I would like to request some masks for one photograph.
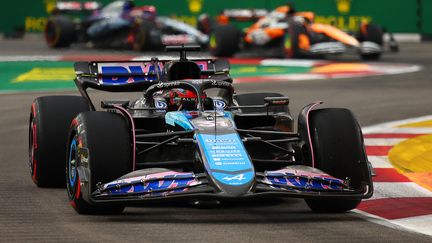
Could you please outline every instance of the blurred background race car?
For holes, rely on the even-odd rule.
[[[215,20],[204,14],[200,17],[198,29],[210,36],[210,48],[216,56],[230,56],[240,49],[262,50],[269,51],[280,57],[291,57],[295,58],[314,57],[322,57],[329,54],[340,54],[350,52],[358,53],[363,59],[370,60],[374,60],[379,59],[384,49],[383,30],[380,26],[370,23],[362,22],[358,32],[354,33],[345,32],[331,25],[318,23],[314,23],[314,12],[297,12],[292,4],[289,4],[278,7],[270,12],[264,9],[226,9]],[[246,28],[242,31],[230,23],[234,21],[255,21],[252,25]],[[398,46],[391,33],[388,45],[391,51],[398,51]]]
[[[175,44],[197,44],[205,47],[208,45],[209,39],[207,35],[202,33],[195,28],[182,22],[167,17],[157,16],[157,12],[155,6],[137,6],[131,1],[115,1],[103,7],[98,2],[57,2],[56,7],[48,21],[45,27],[45,40],[49,47],[68,47],[75,42],[81,42],[86,43],[90,46],[100,48],[120,48],[133,49],[138,51],[155,50],[162,49],[164,45]]]

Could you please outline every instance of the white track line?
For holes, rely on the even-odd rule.
[[[368,159],[371,163],[373,168],[393,168],[393,167],[389,161],[388,157],[386,156],[368,156]]]
[[[367,200],[372,200],[390,198],[425,197],[432,197],[432,192],[424,188],[413,182],[374,182],[374,194],[372,198]],[[372,214],[359,210],[353,210],[356,212],[367,217],[368,221],[398,229],[401,227],[406,230],[420,233],[432,236],[432,214],[427,215],[410,217],[392,220],[388,220]],[[430,120],[432,120],[432,115],[389,122],[361,128],[364,134],[381,134],[396,133],[419,134],[432,134],[432,128],[418,127],[419,128],[406,127],[397,127],[402,125]],[[369,160],[374,168],[393,168],[387,156],[368,156]],[[398,139],[382,139],[366,138],[365,143],[370,146],[393,146],[402,140]]]
[[[407,139],[399,138],[365,138],[364,141],[366,146],[393,146]]]
[[[62,56],[52,55],[53,56],[39,55],[30,55],[26,56],[24,55],[22,56],[0,56],[0,62],[13,62],[32,61],[56,61],[60,60]]]
[[[420,216],[405,218],[393,220],[391,220],[391,222],[396,224],[407,228],[411,230],[420,232],[428,235],[432,235],[432,216],[430,215],[426,215],[424,216]]]
[[[316,65],[321,64],[330,63],[330,61],[317,61],[313,60],[297,59],[265,59],[260,62],[260,65],[267,66],[277,66],[296,67],[312,67]]]
[[[367,200],[387,198],[394,198],[415,197],[432,197],[432,192],[424,188],[413,182],[374,182],[374,194],[372,198]]]
[[[421,116],[421,117],[405,119],[396,121],[388,122],[370,126],[362,127],[362,130],[364,134],[373,133],[388,133],[387,130],[388,129],[403,125],[405,124],[412,123],[420,122],[428,120],[432,120],[432,115],[428,115],[426,116]]]
[[[392,128],[387,128],[383,131],[381,132],[390,133],[399,133],[416,134],[432,134],[432,128],[430,127],[417,127],[419,128],[411,127],[394,127]]]

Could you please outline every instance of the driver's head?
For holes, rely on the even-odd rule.
[[[166,92],[163,96],[167,101],[168,111],[189,110],[197,110],[198,106],[198,100],[197,95],[193,92],[188,90],[182,89],[173,89],[171,90]]]
[[[285,3],[287,4],[278,7],[273,11],[276,13],[287,15],[291,15],[295,13],[296,11],[296,9],[294,7],[294,3],[290,2]]]
[[[152,21],[156,18],[157,14],[156,8],[153,6],[146,6],[142,7],[142,12],[143,10],[142,14],[143,18],[147,19],[148,20],[152,20]]]

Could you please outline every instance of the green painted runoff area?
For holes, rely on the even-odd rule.
[[[74,89],[75,85],[73,81],[74,75],[73,62],[57,61],[26,61],[22,62],[0,62],[0,91],[4,92],[46,90],[57,90]],[[298,73],[304,73],[308,72],[312,69],[308,67],[294,67],[272,66],[248,65],[233,64],[231,67],[231,74],[233,78],[246,77],[257,77],[261,76],[274,75]]]
[[[0,91],[29,91],[36,90],[71,89],[75,87],[73,80],[74,74],[72,62],[50,61],[27,61],[23,62],[0,62]]]

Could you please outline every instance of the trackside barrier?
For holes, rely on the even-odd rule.
[[[358,28],[360,22],[365,20],[374,22],[386,27],[390,31],[394,33],[416,33],[432,37],[432,0],[415,0],[409,1],[403,0],[292,0],[299,11],[312,11],[316,13],[316,22],[331,23],[342,29],[354,31]],[[205,13],[216,15],[226,8],[262,8],[270,10],[287,2],[286,0],[256,0],[252,1],[242,0],[177,0],[173,1],[167,0],[135,0],[136,5],[153,5],[157,7],[158,14],[177,18],[195,26],[199,14]],[[12,36],[22,32],[42,32],[47,18],[58,0],[20,0],[16,1],[4,0],[1,5],[0,12],[0,31],[7,36]],[[99,0],[105,5],[112,0]]]

